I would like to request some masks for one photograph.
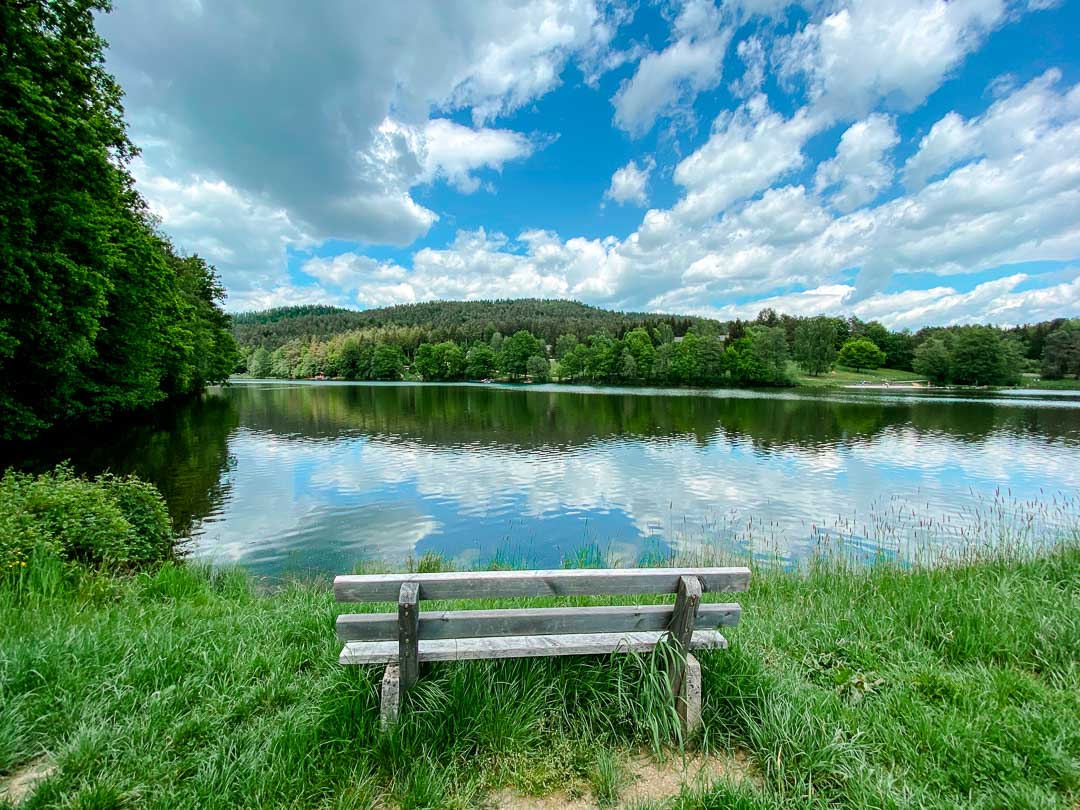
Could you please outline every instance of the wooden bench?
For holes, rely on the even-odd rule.
[[[335,598],[344,602],[398,602],[397,613],[342,614],[337,619],[337,636],[345,642],[338,661],[344,665],[386,664],[381,693],[381,722],[385,728],[397,721],[402,696],[417,681],[420,663],[437,661],[646,652],[668,637],[676,650],[668,675],[685,732],[689,734],[700,724],[701,672],[691,650],[727,648],[727,641],[716,628],[738,624],[742,608],[735,603],[701,603],[702,594],[746,591],[750,576],[749,568],[696,568],[585,569],[336,576],[334,583]],[[564,596],[608,596],[676,593],[675,605],[564,607],[420,612],[419,601]]]

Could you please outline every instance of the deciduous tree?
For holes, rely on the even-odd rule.
[[[1015,382],[1019,375],[1016,355],[1005,344],[999,330],[983,326],[969,326],[958,329],[953,338],[951,356],[951,378],[954,383],[970,385],[1003,385]]]
[[[548,382],[550,375],[550,364],[549,360],[541,355],[532,355],[527,360],[526,366],[528,376],[532,382],[537,383]]]
[[[465,373],[467,378],[473,380],[480,380],[487,379],[493,376],[495,369],[495,355],[488,344],[480,342],[473,345],[469,350],[466,356],[466,364]]]
[[[925,376],[934,383],[943,384],[948,381],[951,367],[951,358],[949,350],[944,341],[936,336],[926,340],[914,350],[913,369],[916,374]]]
[[[841,364],[859,371],[863,369],[877,369],[885,362],[885,353],[872,341],[867,338],[850,338],[845,342],[840,351],[837,360]]]
[[[796,327],[794,338],[794,357],[799,364],[809,375],[818,376],[830,370],[837,355],[836,345],[836,326],[833,319],[826,317],[817,317],[803,320]]]
[[[1042,373],[1046,378],[1059,379],[1071,374],[1080,378],[1080,318],[1068,321],[1044,338],[1042,354]]]

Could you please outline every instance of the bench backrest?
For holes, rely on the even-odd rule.
[[[680,593],[680,582],[685,576],[697,580],[702,594],[747,591],[750,570],[744,567],[575,569],[338,576],[333,583],[337,601],[354,602],[374,601],[399,603],[399,612],[382,614],[344,614],[338,618],[337,633],[343,641],[387,641],[401,638],[402,611],[417,610],[419,600],[484,599],[549,596],[609,596]],[[508,636],[651,631],[668,629],[676,606],[668,605],[498,609],[422,612],[412,618],[418,639],[445,639]],[[739,604],[701,603],[693,619],[695,629],[737,625],[740,614]]]

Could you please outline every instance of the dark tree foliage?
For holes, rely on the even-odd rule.
[[[534,355],[528,358],[526,365],[527,374],[530,380],[535,383],[543,383],[548,381],[550,377],[550,361],[541,355]]]
[[[181,258],[156,231],[126,167],[136,151],[126,135],[119,86],[104,69],[103,40],[94,32],[93,13],[109,10],[105,0],[25,0],[0,4],[0,440],[27,439],[55,424],[79,418],[102,419],[225,379],[236,363],[236,350],[226,317],[217,306],[224,295],[212,269],[196,257]]]
[[[496,355],[487,343],[480,342],[473,345],[467,352],[465,372],[466,378],[474,380],[482,380],[491,378],[495,374]]]
[[[878,322],[830,316],[796,317],[763,310],[757,322],[695,320],[677,337],[669,319],[624,330],[628,316],[568,302],[530,300],[521,302],[443,302],[359,313],[327,307],[300,307],[239,316],[249,325],[297,322],[287,330],[301,333],[271,350],[260,344],[244,346],[241,364],[252,376],[309,377],[320,373],[350,379],[374,379],[368,363],[357,366],[355,357],[370,357],[379,345],[392,345],[405,354],[402,375],[426,380],[537,379],[529,368],[530,357],[556,361],[550,372],[555,379],[571,382],[690,385],[790,385],[789,360],[794,358],[808,374],[823,374],[837,361],[861,370],[881,366],[918,372],[939,383],[974,381],[962,356],[954,363],[959,336],[972,327],[937,327],[916,333],[891,331]],[[555,327],[540,334],[519,328],[499,312],[557,312],[593,312],[598,325],[594,333],[563,332],[548,340]],[[985,327],[997,338],[993,352],[1000,350],[1002,373],[990,377],[1000,385],[1016,379],[1027,350],[1020,331]],[[301,331],[309,318],[354,318],[375,324],[321,338]],[[478,320],[459,324],[461,330],[477,336],[472,339],[445,338],[445,325],[414,323],[423,312],[461,315],[471,310]],[[385,322],[388,312],[409,313],[408,324]],[[1065,343],[1059,335],[1051,345],[1050,357],[1058,358]],[[555,319],[556,329],[571,321]]]
[[[571,334],[581,341],[592,335],[604,332],[617,339],[635,328],[670,328],[674,335],[681,335],[704,319],[687,316],[614,312],[566,300],[517,299],[490,301],[439,301],[359,311],[323,306],[288,307],[235,315],[233,332],[242,347],[264,346],[272,350],[295,338],[325,339],[344,332],[379,329],[416,330],[416,344],[401,346],[409,354],[421,344],[451,340],[463,344],[490,340],[493,334],[511,335],[519,331],[527,331],[553,346],[561,334]]]
[[[898,332],[886,332],[879,347],[885,352],[886,358],[884,365],[890,368],[907,371],[911,371],[914,357],[915,342],[910,332],[905,330]]]
[[[951,351],[950,378],[953,383],[968,385],[1007,385],[1019,381],[1020,350],[1014,350],[1015,344],[1003,338],[1001,331],[988,326],[966,326],[956,330],[953,336]]]
[[[517,379],[525,376],[528,371],[528,358],[544,354],[544,348],[536,337],[526,330],[520,330],[504,340],[497,358],[497,366],[501,371],[512,379]]]
[[[1080,319],[1062,322],[1060,327],[1048,334],[1043,342],[1042,358],[1042,374],[1048,378],[1059,379],[1072,374],[1080,379]]]
[[[836,358],[836,325],[833,319],[824,316],[800,320],[794,332],[793,347],[795,359],[809,375],[818,376],[830,370]]]
[[[452,381],[464,379],[466,367],[466,354],[459,345],[451,341],[445,341],[437,344],[422,344],[418,349],[414,357],[413,368],[415,372],[425,380],[442,381]]]
[[[949,348],[941,337],[933,337],[920,344],[914,353],[913,364],[913,369],[916,373],[924,376],[934,383],[944,383],[948,381],[951,369],[951,358]]]
[[[1025,350],[1024,354],[1025,358],[1035,361],[1041,361],[1044,356],[1045,343],[1050,334],[1056,331],[1069,322],[1064,317],[1048,321],[1014,327],[1006,331],[1007,336],[1018,339]]]

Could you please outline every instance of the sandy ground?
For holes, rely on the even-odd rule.
[[[923,383],[911,383],[897,382],[888,384],[881,383],[865,384],[856,383],[843,385],[843,388],[863,390],[928,390],[930,387]]]
[[[683,786],[704,788],[723,778],[734,783],[753,779],[745,756],[740,753],[718,756],[693,755],[684,758],[673,754],[660,763],[647,752],[641,752],[624,761],[625,775],[617,806],[622,807],[641,802],[658,802],[678,795]],[[593,810],[599,806],[589,794],[588,785],[579,785],[573,790],[542,797],[522,796],[510,790],[502,791],[494,795],[489,806],[498,810]]]
[[[56,769],[56,765],[46,758],[42,758],[31,763],[9,777],[0,778],[0,799],[16,806],[33,791],[38,783],[49,777]]]

